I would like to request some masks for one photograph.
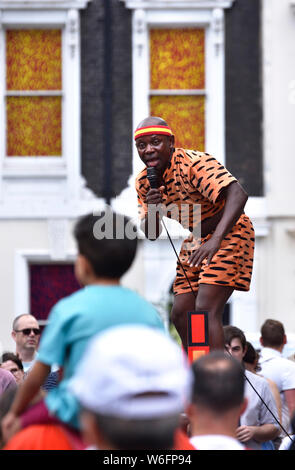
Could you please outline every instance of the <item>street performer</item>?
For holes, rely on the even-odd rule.
[[[200,151],[174,148],[174,135],[167,123],[162,118],[150,116],[143,120],[138,126],[134,134],[136,147],[140,158],[146,166],[136,178],[136,187],[142,228],[147,238],[153,240],[158,238],[162,230],[161,222],[163,215],[175,219],[191,232],[191,236],[183,242],[177,263],[176,276],[173,286],[174,299],[171,318],[181,339],[183,347],[187,351],[187,311],[208,311],[209,350],[224,349],[222,318],[225,305],[234,290],[248,291],[250,287],[254,249],[254,231],[250,218],[243,212],[248,196],[234,176],[211,155]],[[155,169],[158,180],[157,188],[151,188],[146,171],[151,167]],[[160,208],[155,212],[154,207]]]

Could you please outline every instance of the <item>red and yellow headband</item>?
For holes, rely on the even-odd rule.
[[[136,140],[141,137],[148,135],[158,134],[171,136],[172,134],[173,136],[172,130],[167,126],[156,125],[154,126],[149,126],[140,128],[135,131],[134,135],[134,139]]]

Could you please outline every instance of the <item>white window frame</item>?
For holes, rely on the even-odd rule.
[[[80,79],[81,75],[80,66],[80,18],[79,9],[85,8],[90,0],[12,0],[6,1],[0,0],[0,72],[6,71],[6,56],[5,37],[7,29],[60,29],[62,36],[62,127],[61,131],[62,139],[62,156],[30,156],[26,157],[6,156],[6,78],[4,73],[0,74],[0,201],[0,217],[31,217],[42,217],[65,212],[69,213],[69,205],[74,205],[76,201],[80,199],[84,184],[81,174],[81,88]],[[46,96],[55,92],[44,93]]]
[[[65,46],[65,31],[63,23],[56,25],[51,25],[22,23],[21,25],[13,23],[13,24],[6,23],[2,28],[0,41],[4,45],[1,48],[1,69],[6,71],[6,59],[5,55],[6,47],[6,30],[41,29],[56,29],[61,31],[62,49],[61,67],[62,69],[62,89],[59,91],[56,90],[52,91],[47,90],[37,91],[6,91],[6,73],[0,75],[1,87],[3,91],[3,106],[1,106],[1,139],[2,144],[1,155],[1,159],[2,173],[4,177],[29,175],[40,176],[45,172],[49,171],[51,175],[64,175],[66,170],[66,150],[67,148],[66,127],[63,123],[67,123],[68,115],[67,104],[68,100],[64,85],[67,80],[65,62],[66,55]],[[60,156],[7,156],[6,142],[7,138],[6,113],[6,98],[10,96],[61,96],[61,108],[62,112],[61,119],[61,133],[62,147]]]
[[[173,97],[180,96],[199,96],[204,97],[205,105],[205,145],[206,147],[207,135],[207,123],[208,113],[206,112],[206,108],[208,101],[208,90],[207,88],[208,80],[206,80],[205,87],[204,89],[184,89],[180,88],[176,89],[151,89],[149,85],[148,100],[150,104],[151,97],[156,96],[169,96]],[[175,23],[167,25],[162,23],[162,21],[157,25],[157,17],[153,20],[153,24],[149,25],[148,30],[148,44],[150,44],[150,29],[159,29],[166,28],[173,29],[181,27],[190,28],[188,27],[198,28],[204,30],[205,34],[204,41],[206,50],[207,48],[207,41],[208,37],[207,30],[202,26],[199,27],[197,24],[188,25],[176,24]],[[207,76],[206,72],[207,66],[207,55],[205,50],[205,80]],[[150,70],[150,63],[148,64],[149,74],[149,78],[151,77]],[[148,58],[150,58],[150,49],[148,45]],[[150,106],[149,108],[149,115],[150,113]]]
[[[5,38],[7,29],[60,29],[62,37],[62,88],[61,92],[62,102],[62,155],[54,157],[38,156],[19,157],[15,156],[7,157],[6,152],[6,101],[5,97],[11,95],[15,96],[15,93],[6,92],[6,78],[5,74],[1,74],[0,79],[0,90],[2,103],[0,121],[0,140],[1,144],[0,151],[1,172],[4,177],[19,177],[44,176],[44,172],[52,177],[61,176],[66,176],[67,168],[71,165],[70,160],[74,146],[71,146],[70,141],[76,141],[69,137],[69,122],[75,125],[73,116],[77,115],[77,110],[73,111],[72,104],[76,102],[75,97],[75,86],[71,86],[71,78],[75,83],[75,75],[79,77],[79,73],[71,76],[71,63],[70,59],[71,53],[69,50],[68,42],[67,25],[69,21],[68,15],[62,11],[40,11],[36,12],[26,11],[9,10],[2,13],[2,27],[0,33],[0,58],[1,70],[6,70],[6,59],[5,55],[6,49]],[[56,93],[44,92],[46,96]],[[36,95],[39,93],[30,93],[30,95]],[[19,93],[19,95],[24,95],[24,93]]]
[[[234,0],[223,1],[217,0],[210,1],[190,0],[179,1],[175,0],[152,0],[148,1],[138,0],[120,0],[125,2],[127,8],[132,9],[133,71],[133,128],[134,130],[140,121],[149,115],[150,80],[149,57],[149,28],[203,28],[205,32],[205,88],[204,92],[205,100],[205,149],[224,164],[225,158],[225,117],[224,64],[224,8],[230,7]],[[133,154],[133,174],[136,175],[143,168],[134,147]]]
[[[235,0],[118,0],[124,3],[126,7],[132,10],[132,40],[133,68],[132,72],[133,80],[133,131],[140,121],[149,115],[149,93],[150,89],[149,60],[149,46],[148,35],[150,27],[196,27],[205,28],[205,39],[206,43],[205,58],[206,95],[205,110],[205,151],[212,154],[221,162],[226,165],[225,122],[225,71],[224,10],[233,6]],[[254,222],[257,236],[265,236],[268,232],[268,223],[264,220],[267,213],[265,197],[250,197],[247,203],[247,212]],[[133,172],[129,182],[132,194],[135,178],[143,167],[134,144],[133,149]],[[295,0],[291,1],[295,4]]]

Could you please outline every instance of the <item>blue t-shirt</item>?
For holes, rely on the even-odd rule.
[[[122,324],[142,324],[164,330],[164,326],[158,313],[152,305],[132,290],[119,286],[90,285],[59,301],[53,308],[48,319],[48,323],[42,335],[38,353],[38,361],[48,365],[57,364],[63,368],[63,378],[59,385],[48,393],[45,399],[46,404],[50,412],[57,416],[61,420],[79,429],[78,417],[79,409],[77,401],[67,390],[67,383],[74,374],[78,363],[81,358],[89,340],[95,335],[110,327]]]

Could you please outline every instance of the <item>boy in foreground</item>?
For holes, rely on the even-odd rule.
[[[68,381],[74,374],[77,364],[84,352],[89,340],[96,334],[110,327],[121,324],[140,324],[164,330],[162,322],[155,308],[136,293],[120,285],[120,279],[130,267],[136,254],[137,240],[135,229],[128,218],[122,215],[114,214],[109,210],[97,216],[90,214],[81,218],[76,225],[74,233],[78,246],[78,254],[75,265],[75,274],[82,287],[79,291],[59,301],[53,308],[48,319],[48,324],[43,332],[38,353],[38,359],[24,382],[20,387],[9,412],[3,420],[2,427],[6,440],[21,428],[34,423],[60,421],[79,431],[79,406],[77,401],[67,388]],[[53,364],[58,364],[63,370],[63,377],[58,386],[24,414],[25,410],[38,393]],[[120,233],[120,238],[116,238],[116,233]]]

